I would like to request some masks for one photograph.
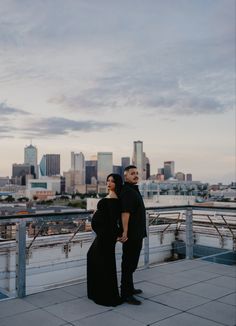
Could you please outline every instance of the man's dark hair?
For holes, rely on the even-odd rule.
[[[128,166],[124,169],[124,173],[126,171],[129,171],[131,169],[136,169],[138,168],[134,165],[130,165]]]

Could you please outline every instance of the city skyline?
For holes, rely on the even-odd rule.
[[[129,164],[134,164],[138,167],[136,163],[132,161],[136,152],[136,144],[141,143],[143,149],[143,142],[139,140],[137,141],[133,141],[133,152],[130,157],[126,156],[121,156],[118,163],[114,162],[113,157],[114,157],[113,152],[98,152],[88,158],[82,152],[76,153],[73,151],[70,152],[69,166],[62,168],[61,159],[61,154],[59,153],[42,154],[41,160],[39,156],[38,166],[37,170],[40,170],[41,165],[43,160],[47,157],[51,157],[58,156],[59,160],[58,171],[60,170],[60,174],[54,174],[63,176],[62,175],[70,171],[79,171],[83,174],[83,169],[79,168],[78,170],[74,168],[75,159],[78,155],[82,157],[84,161],[84,167],[91,166],[91,162],[99,162],[99,155],[107,155],[112,157],[109,159],[109,163],[107,162],[110,167],[107,171],[103,178],[105,180],[107,174],[112,173],[119,173],[114,171],[114,167],[119,167],[122,169],[123,163],[122,165],[123,160],[127,161],[129,158]],[[161,162],[159,167],[155,167],[154,173],[151,173],[152,178],[155,174],[157,178],[161,174],[165,175],[166,182],[171,177],[172,179],[176,177],[179,173],[183,175],[188,179],[188,175],[190,175],[192,181],[192,171],[188,170],[175,169],[176,162],[174,160]],[[31,147],[35,148],[38,156],[38,149],[31,141],[30,145],[26,145],[24,149],[24,155],[27,147]],[[14,165],[24,165],[26,162],[14,162],[11,166],[11,171]],[[164,174],[168,172],[166,169],[167,165],[173,166],[169,170],[168,166],[169,176]],[[0,175],[0,177],[12,177],[12,172],[8,175]],[[194,178],[194,181],[209,182],[206,180],[198,179]],[[148,158],[145,154],[145,152],[142,152],[148,161],[150,163]],[[139,178],[144,180],[148,180],[144,176]],[[228,183],[235,182],[234,179]],[[44,177],[39,172],[40,176],[38,177]],[[142,167],[145,169],[145,166]]]
[[[132,156],[133,141],[141,139],[144,144],[144,151],[150,160],[152,175],[166,161],[173,160],[176,164],[176,171],[192,172],[195,180],[229,183],[235,181],[235,0],[183,0],[171,1],[149,0],[145,2],[139,0],[113,1],[102,0],[98,3],[82,0],[66,2],[58,0],[56,6],[50,1],[11,0],[0,4],[0,22],[1,26],[0,45],[0,82],[1,86],[0,103],[0,149],[1,153],[0,176],[10,175],[12,163],[24,163],[24,147],[32,141],[37,146],[39,157],[47,153],[61,153],[61,171],[66,171],[70,165],[70,151],[83,152],[87,160],[98,152],[113,152],[114,164],[120,164],[121,157]]]

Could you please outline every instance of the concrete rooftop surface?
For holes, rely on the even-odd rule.
[[[0,326],[67,326],[71,325],[78,326],[118,326],[122,325],[133,326],[151,325],[160,326],[203,326],[236,325],[236,267],[203,261],[199,260],[184,260],[157,265],[153,267],[136,271],[135,276],[136,287],[143,289],[143,294],[139,296],[142,302],[141,306],[135,306],[125,303],[117,307],[106,307],[97,305],[86,298],[86,282],[68,286],[27,296],[22,299],[9,299],[0,301]]]

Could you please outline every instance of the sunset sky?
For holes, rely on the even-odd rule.
[[[72,0],[9,0],[0,2],[0,172],[0,176],[11,176],[11,163],[23,163],[24,146],[31,142],[38,147],[39,161],[44,153],[61,153],[62,171],[70,168],[70,151],[83,152],[87,160],[99,151],[113,151],[115,164],[120,164],[121,156],[132,156],[133,140],[143,140],[145,153],[150,159],[152,174],[167,160],[175,160],[176,172],[192,173],[194,180],[229,183],[235,179],[235,4],[234,0]]]

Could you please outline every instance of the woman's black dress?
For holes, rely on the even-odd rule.
[[[92,228],[96,233],[96,237],[91,246],[87,254],[87,288],[88,298],[93,300],[97,304],[108,306],[115,306],[121,303],[118,290],[116,267],[115,252],[115,245],[119,230],[118,225],[121,213],[119,200],[115,198],[103,198],[98,202],[97,209],[92,219]]]

